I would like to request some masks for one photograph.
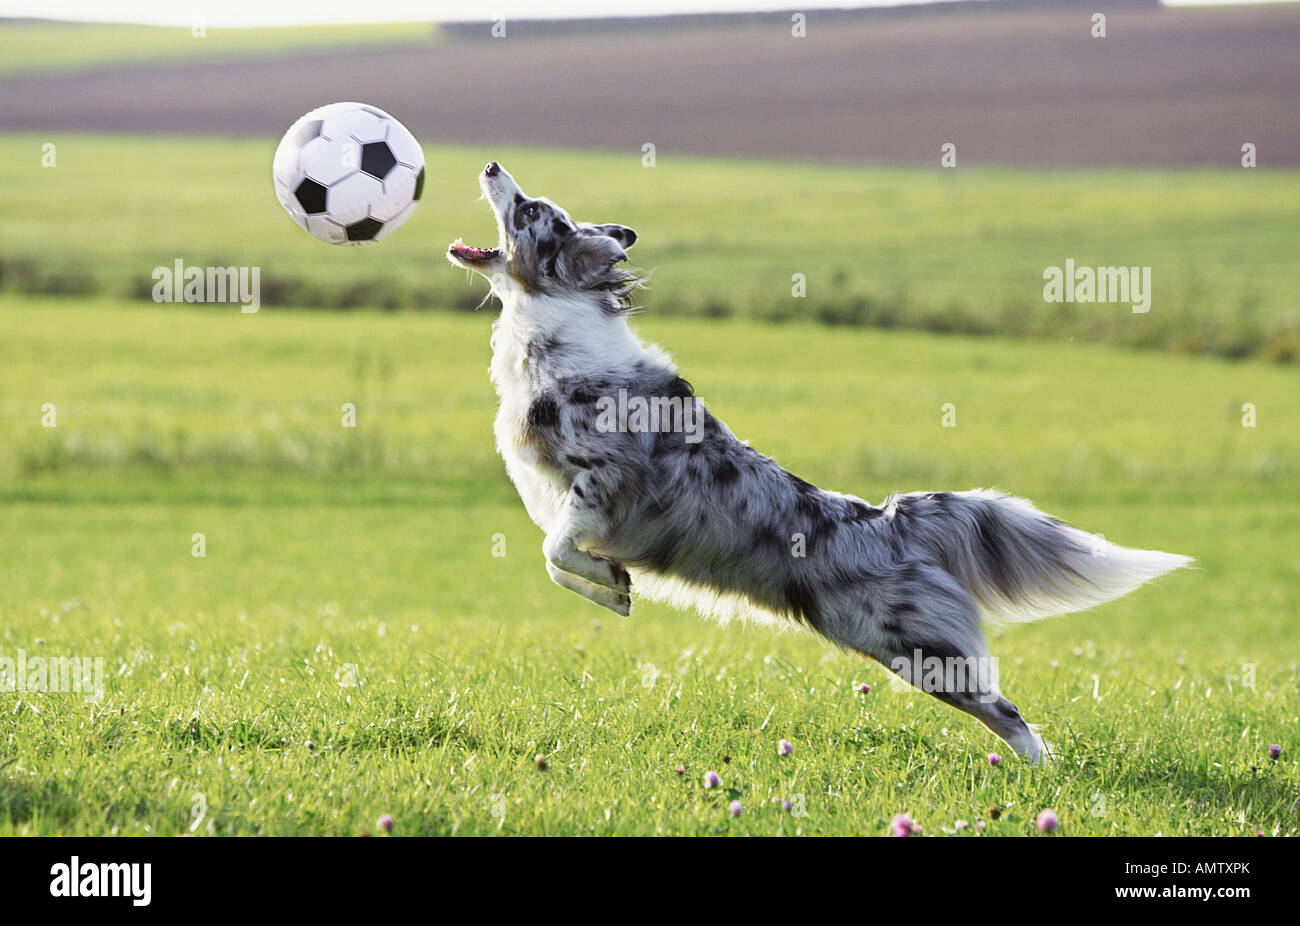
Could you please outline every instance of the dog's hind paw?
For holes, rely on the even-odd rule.
[[[1028,745],[1023,754],[1032,767],[1041,767],[1057,760],[1057,751],[1054,745],[1044,740],[1038,732],[1036,726],[1030,726],[1030,733],[1032,740]]]

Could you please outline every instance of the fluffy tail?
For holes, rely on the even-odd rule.
[[[1189,557],[1161,552],[1120,547],[1050,517],[1025,500],[986,490],[956,493],[917,493],[892,496],[883,507],[890,531],[901,543],[924,546],[972,594],[987,619],[1006,621],[1027,621],[1093,607],[1124,595],[1152,579],[1193,562]]]

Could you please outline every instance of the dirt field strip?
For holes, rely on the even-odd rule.
[[[0,131],[53,130],[278,136],[299,114],[327,100],[361,99],[385,106],[427,142],[522,144],[626,150],[639,156],[643,143],[655,143],[660,159],[681,153],[903,164],[937,164],[942,143],[955,143],[959,164],[1238,164],[1245,141],[1257,145],[1260,166],[1300,163],[1295,113],[1300,87],[1300,10],[1284,8],[1182,11],[1118,9],[1108,16],[1106,38],[1092,38],[1087,10],[994,9],[821,23],[811,14],[806,38],[792,38],[785,14],[741,25],[511,36],[458,41],[422,48],[299,54],[271,59],[162,64],[0,80]]]

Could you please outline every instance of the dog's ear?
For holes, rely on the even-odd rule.
[[[615,263],[626,259],[627,255],[619,241],[603,233],[576,237],[566,253],[564,262],[567,274],[574,283],[584,285],[597,279]]]
[[[592,226],[592,230],[598,234],[610,237],[616,241],[625,249],[631,248],[637,240],[637,233],[628,227],[612,223]]]

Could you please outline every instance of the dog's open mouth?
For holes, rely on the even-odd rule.
[[[501,252],[498,248],[479,248],[464,244],[459,238],[447,248],[451,254],[460,260],[467,263],[478,263],[487,262],[499,257]]]

